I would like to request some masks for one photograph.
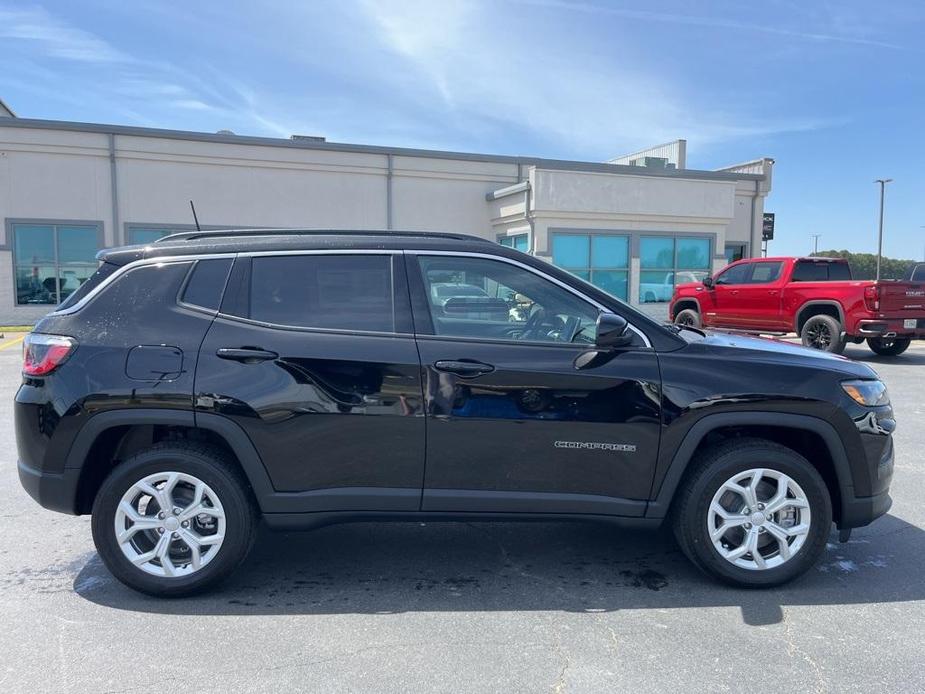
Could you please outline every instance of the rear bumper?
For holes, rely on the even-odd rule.
[[[76,514],[75,504],[77,488],[81,470],[73,468],[65,469],[60,473],[50,473],[31,467],[20,460],[18,464],[18,471],[21,484],[28,494],[42,506],[51,510],[69,514]]]
[[[885,319],[859,320],[856,327],[856,335],[863,337],[898,337],[916,339],[925,339],[925,318],[914,318],[910,319],[896,318]],[[905,321],[915,320],[915,327],[907,326]]]

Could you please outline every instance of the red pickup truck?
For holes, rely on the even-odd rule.
[[[670,305],[670,318],[676,323],[699,327],[712,327],[778,334],[795,332],[806,346],[839,354],[848,342],[860,343],[865,340],[876,354],[894,356],[905,352],[912,339],[925,339],[925,282],[913,280],[853,280],[848,262],[837,258],[802,258],[779,257],[747,259],[733,263],[701,282],[676,286]]]

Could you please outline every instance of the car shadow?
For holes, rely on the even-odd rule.
[[[745,590],[723,586],[698,572],[683,555],[667,532],[617,531],[609,525],[584,523],[360,523],[331,526],[304,533],[273,533],[263,530],[248,561],[225,583],[209,594],[183,599],[158,599],[139,594],[116,582],[95,555],[78,571],[72,589],[86,600],[108,608],[158,614],[208,615],[379,614],[433,611],[532,611],[606,612],[619,610],[739,606],[746,624],[763,625],[781,622],[784,606],[907,602],[925,599],[925,531],[890,514],[872,526],[856,532],[848,544],[837,544],[833,534],[822,561],[804,576],[779,589]]]

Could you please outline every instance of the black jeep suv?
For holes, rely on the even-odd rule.
[[[606,293],[541,260],[471,236],[407,232],[212,231],[173,235],[151,245],[102,251],[99,271],[29,334],[15,410],[20,479],[42,506],[69,514],[92,514],[93,539],[104,562],[118,579],[142,592],[173,597],[198,591],[226,576],[247,556],[260,518],[273,528],[301,528],[345,520],[590,519],[627,527],[654,527],[669,521],[684,552],[698,567],[724,581],[745,586],[774,586],[805,572],[821,554],[834,523],[844,532],[869,523],[889,510],[894,419],[885,388],[868,366],[777,341],[660,325]]]

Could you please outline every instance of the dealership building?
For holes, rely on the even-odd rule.
[[[152,242],[165,234],[194,229],[189,201],[193,199],[202,228],[294,227],[339,229],[434,230],[473,234],[528,252],[566,269],[657,315],[662,315],[674,283],[700,278],[735,259],[760,254],[764,201],[770,190],[773,160],[764,158],[713,171],[687,169],[684,139],[602,163],[333,143],[319,137],[294,135],[288,139],[241,136],[224,130],[216,134],[18,118],[0,103],[0,324],[30,324],[79,286],[95,268],[94,255],[104,246]]]

